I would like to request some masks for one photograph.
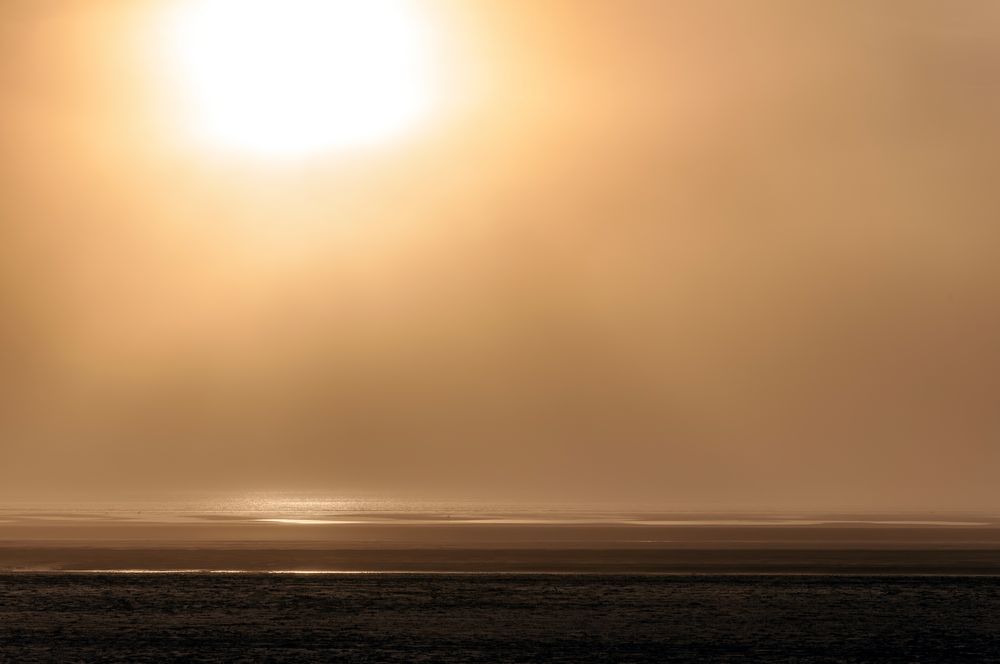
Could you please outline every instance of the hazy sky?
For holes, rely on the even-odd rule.
[[[155,53],[156,1],[4,0],[0,11],[0,485],[29,493],[64,488],[283,488],[575,500],[645,500],[668,506],[997,509],[1000,500],[1000,5],[992,0],[695,1],[489,0],[421,4],[438,42],[439,104],[432,119],[406,136],[373,148],[267,161],[197,146],[177,117],[177,88]]]

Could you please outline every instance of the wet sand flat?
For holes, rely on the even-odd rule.
[[[71,543],[97,546],[144,542],[156,546],[215,546],[225,542],[236,544],[268,542],[275,548],[316,546],[334,548],[609,548],[634,549],[638,548],[749,549],[765,548],[818,549],[1000,549],[1000,524],[927,526],[865,523],[729,525],[639,519],[627,521],[604,519],[556,522],[541,520],[503,521],[499,519],[465,520],[430,519],[424,520],[362,520],[349,517],[286,519],[260,518],[234,518],[227,515],[209,515],[173,521],[159,521],[145,518],[123,519],[31,515],[0,521],[0,547],[35,541],[39,546]]]
[[[1000,550],[960,550],[736,549],[708,549],[500,548],[340,549],[288,542],[281,548],[262,543],[195,545],[152,546],[133,543],[95,546],[44,546],[28,544],[0,546],[0,570],[21,571],[150,570],[154,571],[213,570],[262,571],[433,572],[489,573],[504,572],[695,574],[759,574],[1000,575]]]

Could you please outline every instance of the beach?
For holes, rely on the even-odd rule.
[[[230,662],[234,661],[487,662],[753,662],[1000,662],[1000,579],[993,577],[896,577],[828,575],[781,576],[543,575],[519,574],[95,574],[38,573],[0,576],[0,662],[80,661],[125,662],[164,661]]]
[[[675,512],[637,507],[581,507],[460,503],[410,504],[280,497],[252,500],[34,504],[8,504],[0,508],[0,661],[385,661],[472,662],[595,661],[831,661],[1000,661],[1000,524],[989,514],[843,513],[810,514]]]

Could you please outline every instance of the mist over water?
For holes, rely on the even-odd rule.
[[[701,3],[684,1],[427,3],[451,62],[452,104],[426,133],[375,151],[253,163],[199,151],[173,122],[174,85],[158,71],[149,29],[158,3],[13,1],[0,7],[0,147],[6,156],[0,174],[0,485],[15,496],[155,489],[257,491],[276,488],[345,494],[566,502],[625,501],[692,509],[849,511],[986,510],[997,506],[1000,305],[995,191],[1000,27],[994,2]]]

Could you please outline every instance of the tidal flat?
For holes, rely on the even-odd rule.
[[[1000,662],[1000,578],[993,576],[705,575],[497,574],[205,574],[43,573],[0,574],[0,662],[296,661],[425,662],[709,662]]]

